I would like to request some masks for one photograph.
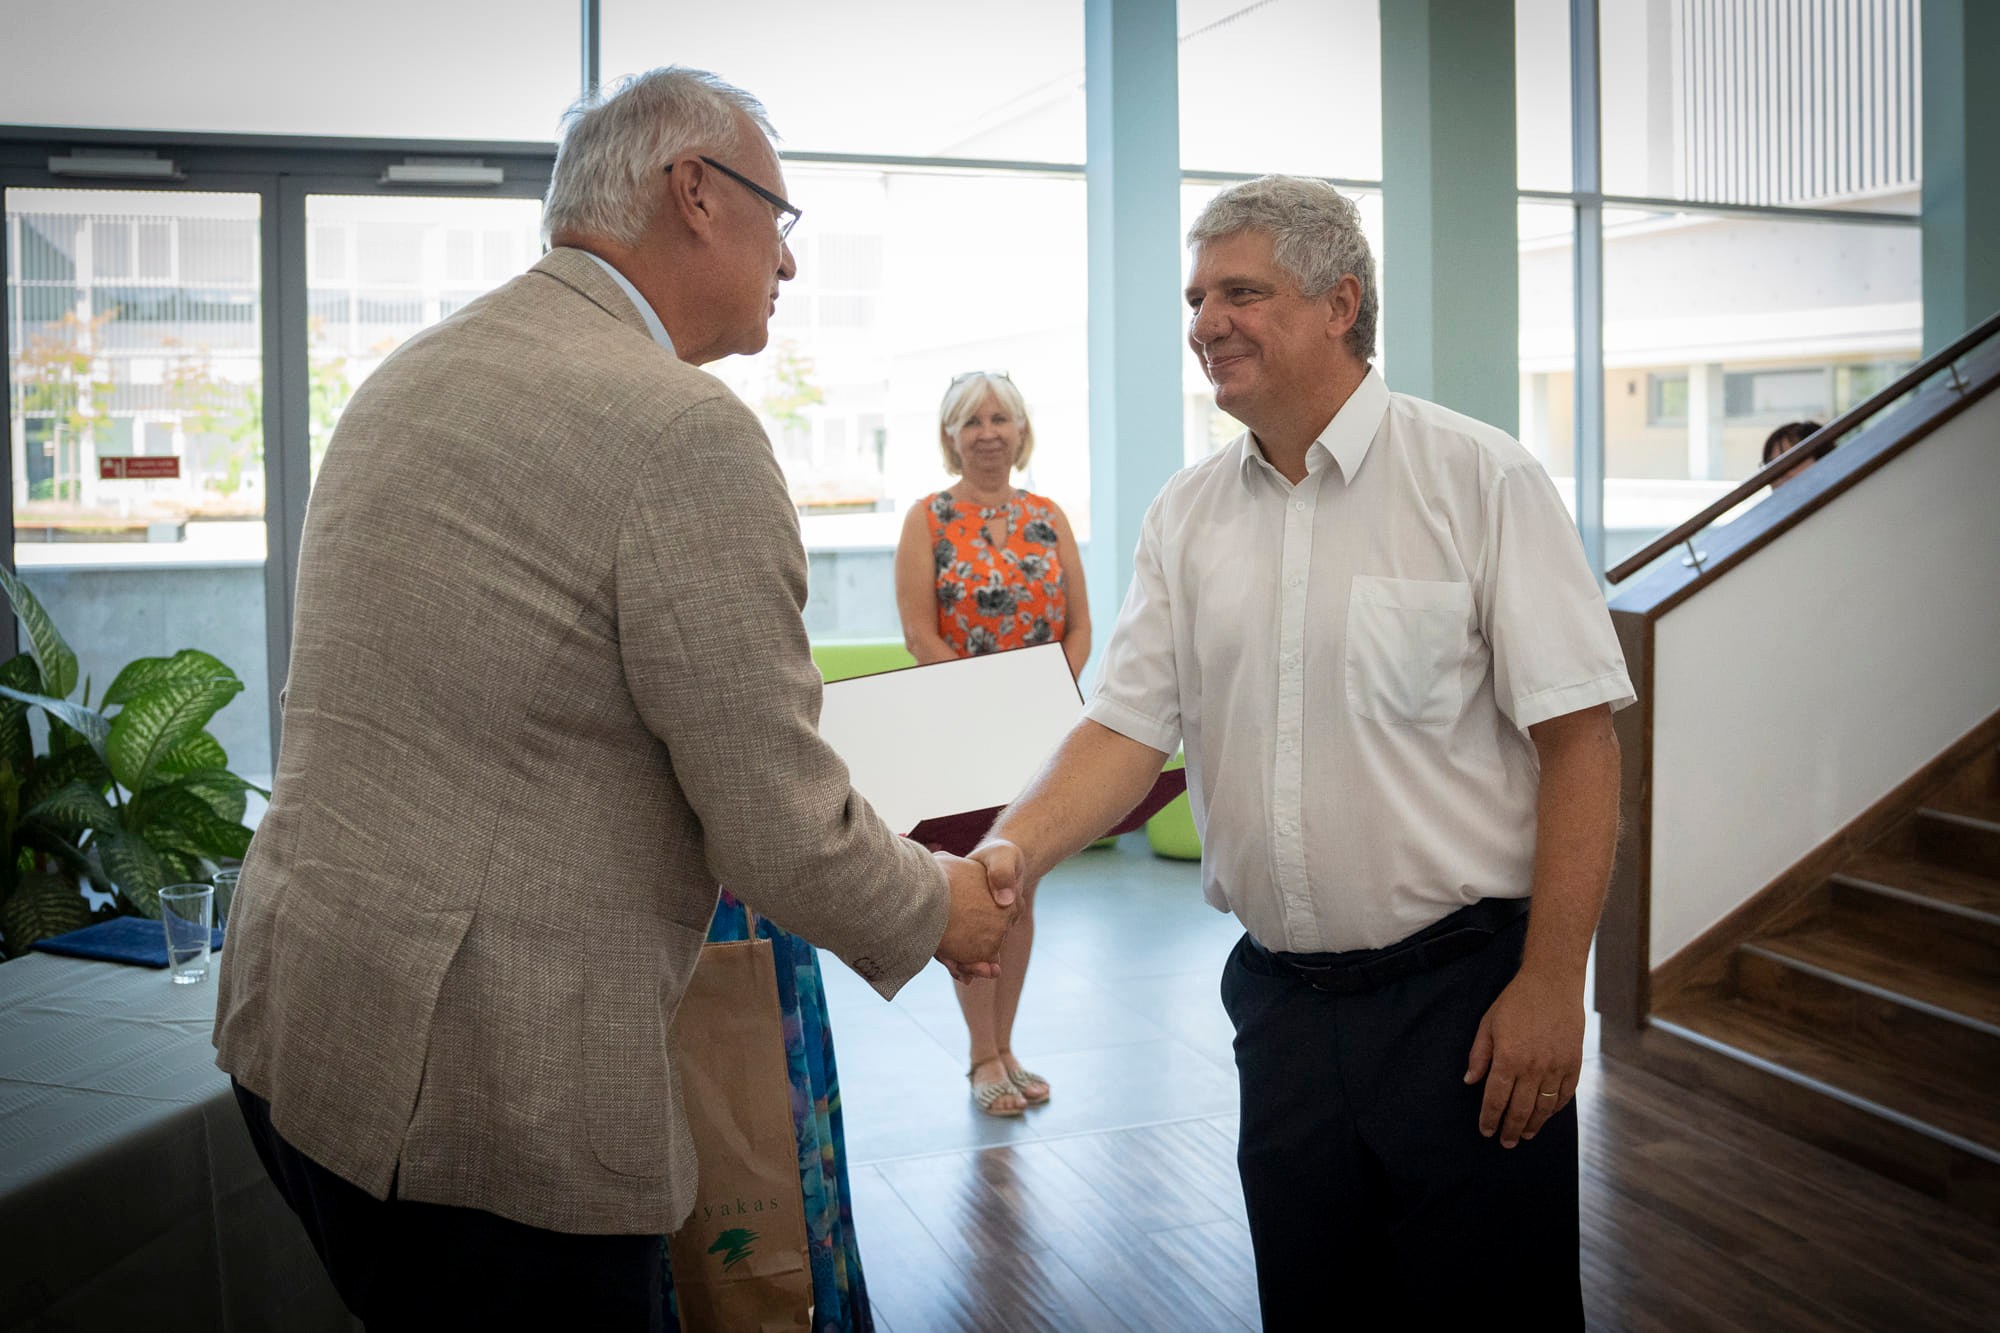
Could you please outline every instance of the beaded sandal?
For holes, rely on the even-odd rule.
[[[1031,1106],[1041,1105],[1049,1101],[1051,1094],[1049,1082],[1045,1077],[1025,1069],[1017,1068],[1009,1072],[1008,1078],[1013,1088],[1019,1092],[1024,1102]],[[1013,1056],[1011,1050],[1002,1050],[999,1054],[1003,1064]],[[1028,1090],[1036,1085],[1040,1085],[1041,1091],[1039,1097]]]
[[[1025,1102],[1026,1098],[1009,1078],[985,1083],[975,1083],[970,1086],[972,1099],[982,1112],[994,1117],[1012,1117],[1022,1115],[1026,1108],[1022,1106],[996,1108],[995,1103],[1003,1097],[1018,1097]],[[968,1081],[972,1076],[972,1071],[968,1071]]]
[[[1018,1069],[1011,1072],[1009,1077],[1012,1085],[1029,1105],[1040,1105],[1049,1101],[1051,1096],[1049,1081],[1045,1077],[1025,1069]],[[1032,1094],[1029,1089],[1037,1084],[1042,1089],[1039,1096]]]

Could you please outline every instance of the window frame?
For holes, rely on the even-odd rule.
[[[544,198],[554,163],[554,144],[321,138],[222,134],[179,134],[0,125],[0,203],[14,189],[97,189],[252,194],[260,199],[258,224],[266,535],[265,587],[266,661],[270,684],[269,735],[274,761],[282,735],[278,690],[288,670],[297,557],[309,488],[310,381],[308,364],[309,256],[306,198],[330,194],[486,198]],[[177,173],[172,178],[88,177],[50,171],[51,159],[72,155],[77,148],[153,155],[173,161]],[[499,186],[386,184],[388,168],[415,159],[477,159],[504,172]],[[0,473],[0,512],[5,514],[5,564],[13,568],[15,535],[12,466]],[[17,260],[17,228],[9,228],[0,252],[0,294]],[[0,319],[0,366],[8,367],[10,407],[12,354],[8,323]],[[180,272],[179,246],[174,247],[174,272]],[[127,242],[136,263],[136,235]],[[6,643],[19,652],[18,632]]]

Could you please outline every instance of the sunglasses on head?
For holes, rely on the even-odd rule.
[[[1006,380],[1011,384],[1011,378],[1006,370],[972,370],[955,375],[951,381],[952,388],[974,378],[983,377]]]

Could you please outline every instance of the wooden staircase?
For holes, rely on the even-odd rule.
[[[1651,1018],[1633,1053],[1641,1062],[1728,1099],[1794,1133],[2000,1224],[2000,750],[1988,745],[1871,843],[1846,851],[1831,874],[1768,889],[1752,928],[1731,943],[1704,938],[1705,954],[1655,975]]]

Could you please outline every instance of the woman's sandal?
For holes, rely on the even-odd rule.
[[[1009,1073],[1009,1080],[1013,1088],[1018,1091],[1024,1102],[1031,1106],[1046,1104],[1051,1098],[1051,1089],[1048,1079],[1029,1070],[1017,1068]],[[1042,1089],[1039,1096],[1034,1095],[1028,1090],[1037,1084]]]
[[[983,1113],[996,1117],[1013,1117],[1023,1115],[1025,1106],[995,1108],[995,1102],[1004,1097],[1017,1097],[1026,1102],[1026,1096],[1009,1078],[985,1083],[975,1083],[971,1085],[971,1098]],[[968,1081],[972,1076],[972,1071],[968,1071]]]

